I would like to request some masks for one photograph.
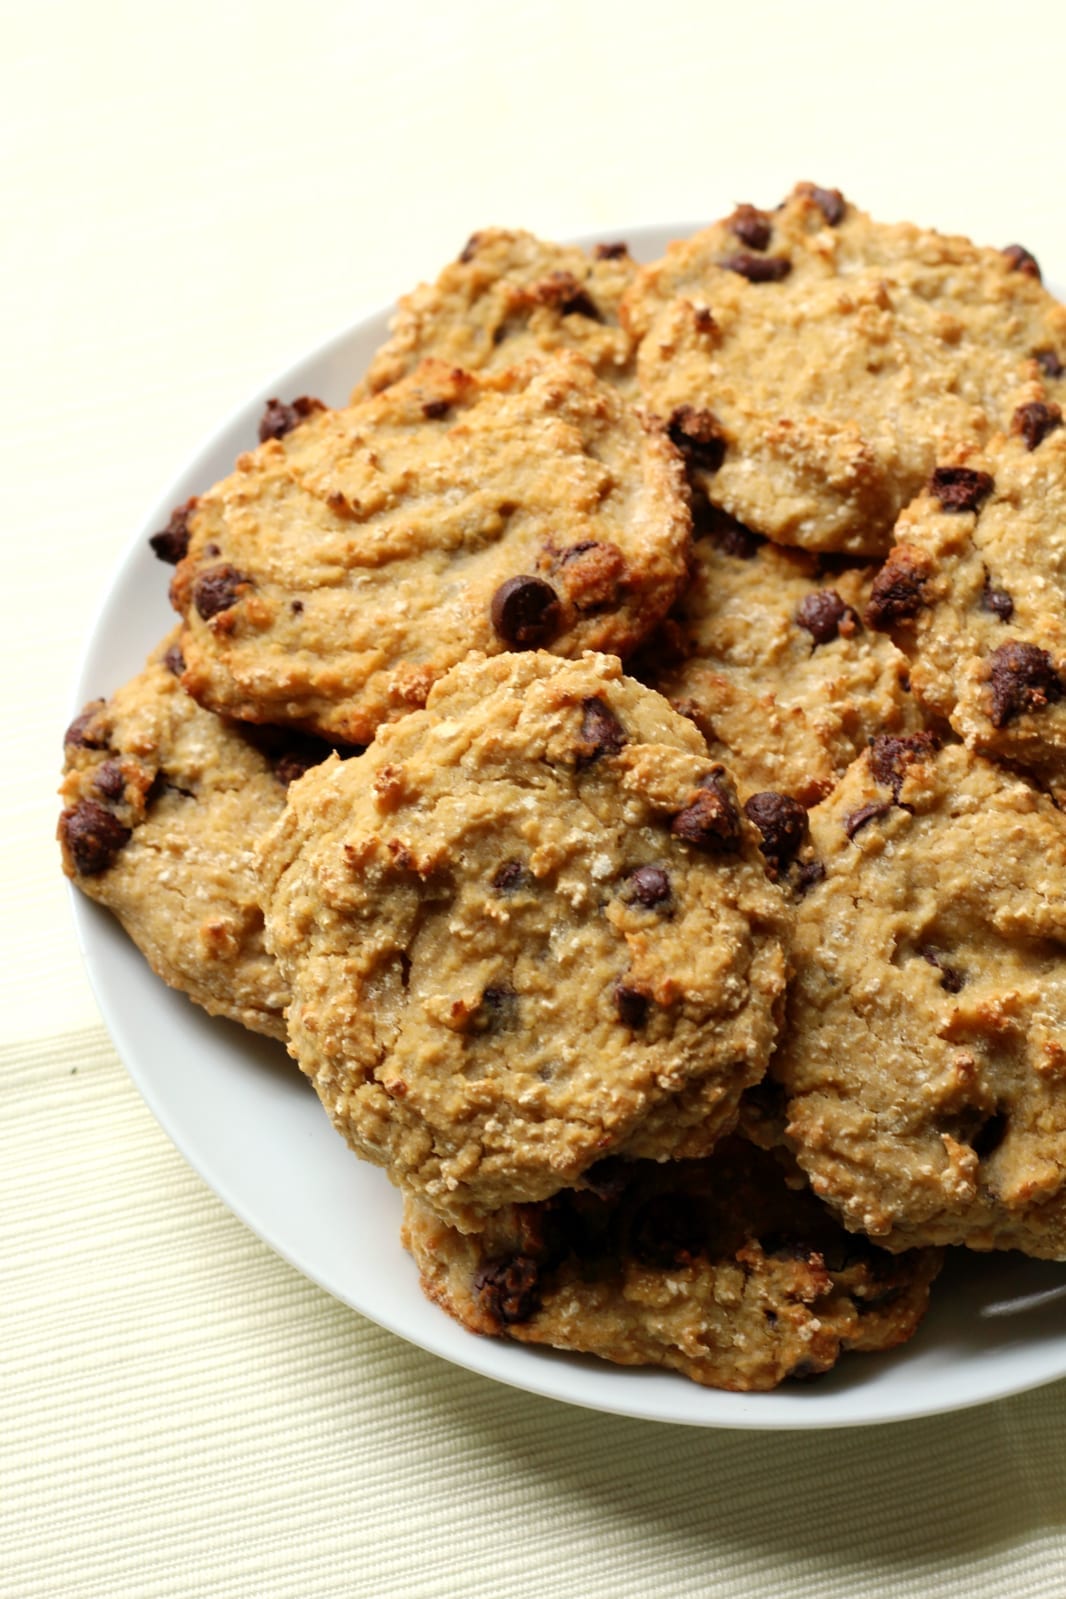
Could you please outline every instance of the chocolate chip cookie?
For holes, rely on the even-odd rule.
[[[998,438],[982,453],[960,453],[937,466],[922,494],[903,512],[896,527],[896,546],[876,580],[866,614],[871,625],[887,630],[910,658],[914,693],[932,715],[945,719],[974,750],[1021,765],[1062,798],[1066,793],[1066,435],[1058,405],[1039,404],[1020,407],[1010,436]]]
[[[846,1224],[895,1250],[920,1244],[965,1244],[975,1249],[1019,1249],[1041,1258],[1066,1259],[1066,817],[1034,786],[955,743],[939,750],[931,733],[879,738],[848,772],[836,792],[810,813],[812,879],[797,911],[796,969],[785,1036],[771,1069],[788,1094],[788,1135],[816,1193],[837,1210]]]
[[[376,355],[352,399],[376,393],[412,371],[423,357],[434,357],[467,371],[506,367],[560,348],[573,349],[588,359],[603,380],[632,387],[634,340],[618,319],[621,299],[637,270],[623,243],[601,245],[591,255],[576,246],[547,243],[524,231],[493,228],[473,234],[458,259],[446,267],[434,284],[424,284],[400,300],[387,342]]]
[[[941,1259],[935,1250],[895,1255],[845,1233],[776,1157],[730,1136],[706,1160],[661,1163],[605,1161],[590,1170],[584,1187],[537,1204],[511,1207],[492,1218],[485,1233],[465,1236],[411,1195],[405,1201],[403,1234],[428,1296],[472,1331],[593,1355],[621,1365],[669,1367],[706,1386],[740,1391],[767,1390],[790,1378],[810,1378],[831,1368],[845,1350],[884,1351],[909,1339],[923,1315]]]
[[[715,504],[758,531],[784,544],[867,554],[885,553],[896,517],[953,441],[982,442],[1007,424],[1017,405],[1061,402],[1066,351],[1066,311],[1043,289],[1034,259],[1019,247],[996,251],[908,224],[878,224],[835,191],[802,184],[773,212],[743,206],[723,221],[669,248],[661,262],[643,269],[623,302],[622,316],[637,338],[640,392],[688,456],[691,473]]]
[[[591,648],[626,655],[667,611],[685,577],[691,519],[681,460],[660,427],[641,420],[578,354],[562,353],[499,373],[469,374],[430,360],[374,398],[340,411],[316,410],[289,432],[241,458],[233,475],[179,511],[188,544],[172,581],[172,600],[183,616],[184,685],[205,707],[240,719],[295,725],[333,739],[366,743],[379,725],[422,705],[433,683],[473,648],[489,653],[541,647],[569,657]]]
[[[253,858],[253,841],[283,811],[286,783],[331,752],[314,740],[252,729],[247,733],[200,708],[180,687],[182,664],[176,633],[153,654],[144,670],[107,700],[92,701],[67,729],[62,794],[65,804],[58,827],[64,870],[82,892],[112,910],[159,977],[213,1014],[226,1016],[257,1032],[284,1040],[287,990],[264,943]]]
[[[291,788],[285,814],[262,844],[260,865],[269,942],[294,997],[288,1014],[290,1048],[349,1143],[463,1231],[478,1229],[503,1204],[547,1199],[607,1155],[659,1158],[703,1155],[734,1122],[740,1093],[765,1071],[782,1000],[790,916],[783,894],[766,876],[755,830],[744,818],[728,774],[708,756],[702,736],[659,697],[624,676],[617,658],[590,654],[575,662],[531,652],[469,660],[435,686],[425,709],[383,729],[357,766],[327,762]]]
[[[918,725],[913,702],[905,689],[906,660],[862,620],[873,576],[871,568],[772,545],[713,508],[695,517],[694,573],[673,613],[634,670],[700,726],[714,754],[729,764],[745,797],[759,791],[777,791],[810,806],[822,798],[874,734]]]

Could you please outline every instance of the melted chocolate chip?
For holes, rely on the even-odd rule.
[[[1050,655],[1040,647],[1026,642],[1010,641],[996,648],[990,656],[991,714],[992,726],[1003,729],[1016,715],[1040,711],[1063,698],[1063,686]]]
[[[96,732],[90,731],[93,723],[106,702],[102,699],[89,703],[70,724],[64,733],[64,747],[69,746],[94,750],[104,750],[109,747],[107,735],[103,730]]]
[[[477,1009],[472,1017],[472,1030],[484,1034],[494,1034],[512,1029],[517,1021],[518,996],[513,988],[507,984],[487,986],[483,992]]]
[[[59,835],[73,862],[76,872],[83,876],[98,875],[109,868],[132,835],[130,829],[122,825],[114,814],[95,801],[84,799],[60,813]]]
[[[1014,610],[1014,603],[1010,594],[1005,590],[992,585],[990,581],[986,578],[980,601],[980,609],[995,615],[1003,622],[1008,622],[1012,618]]]
[[[939,748],[939,741],[933,733],[917,732],[909,735],[881,735],[873,739],[869,747],[868,758],[871,773],[878,784],[891,789],[894,801],[898,803],[903,784],[912,766],[930,759]]]
[[[887,631],[897,624],[914,618],[926,603],[925,583],[930,574],[929,561],[920,552],[907,545],[899,545],[893,551],[873,581],[870,600],[865,610],[865,619],[868,625],[877,630]]]
[[[627,244],[623,242],[613,242],[611,243],[600,243],[595,246],[593,252],[594,258],[598,260],[613,260],[626,258],[629,253]]]
[[[493,627],[498,636],[513,649],[521,650],[535,648],[551,640],[558,632],[562,618],[562,612],[555,589],[543,579],[527,575],[519,575],[506,580],[496,591],[491,601],[490,614]]]
[[[493,877],[491,886],[496,893],[505,895],[515,892],[529,881],[529,875],[521,861],[512,858],[505,861],[499,866]]]
[[[994,479],[986,472],[964,467],[937,467],[929,480],[929,490],[939,502],[942,510],[946,512],[962,512],[977,511],[994,489]]]
[[[186,663],[180,645],[174,644],[167,649],[163,659],[166,668],[174,677],[180,677],[186,669]]]
[[[740,204],[729,220],[729,230],[753,251],[765,251],[772,237],[772,223],[769,215],[749,204]]]
[[[529,1256],[518,1254],[509,1259],[492,1262],[481,1268],[475,1275],[473,1285],[475,1293],[482,1307],[498,1322],[506,1326],[527,1321],[540,1309],[539,1270],[538,1263]]]
[[[165,528],[151,536],[148,541],[151,548],[159,559],[171,565],[177,565],[187,554],[190,534],[188,525],[190,517],[198,502],[194,496],[173,511]]]
[[[666,1270],[682,1268],[692,1264],[704,1247],[704,1231],[699,1213],[689,1199],[677,1194],[661,1194],[652,1197],[637,1210],[630,1227],[629,1246],[634,1257],[642,1264],[657,1269]]]
[[[424,402],[422,406],[423,416],[428,420],[438,420],[444,417],[450,409],[450,402],[445,399],[435,399]]]
[[[1042,274],[1036,258],[1025,248],[1019,244],[1012,244],[1003,248],[1002,253],[1008,264],[1009,270],[1018,271],[1037,280],[1042,282]]]
[[[718,265],[742,277],[752,284],[761,284],[782,281],[792,271],[792,264],[788,256],[758,255],[743,251],[723,259]]]
[[[844,830],[849,839],[853,839],[856,834],[870,822],[887,814],[892,808],[891,802],[871,801],[845,816],[843,824]]]
[[[855,610],[846,604],[836,590],[830,588],[807,595],[797,609],[796,620],[800,626],[810,633],[816,645],[829,643],[840,635],[850,637],[862,626]]]
[[[825,866],[820,860],[812,859],[801,864],[797,870],[795,887],[798,895],[803,896],[810,888],[825,880],[826,874]]]
[[[125,789],[125,780],[120,763],[116,760],[107,760],[100,765],[94,776],[94,786],[103,799],[114,802],[121,798]]]
[[[1056,403],[1031,402],[1020,406],[1014,411],[1012,419],[1012,431],[1022,437],[1029,451],[1034,451],[1048,435],[1062,425],[1062,410]]]
[[[941,975],[940,987],[952,995],[960,992],[965,982],[965,975],[949,964],[942,951],[931,945],[921,947],[919,952],[924,960],[938,970]]]
[[[1061,377],[1066,369],[1056,351],[1049,348],[1034,351],[1034,357],[1044,375],[1053,379]]]
[[[840,190],[826,189],[811,184],[801,185],[802,192],[817,205],[829,225],[835,227],[842,221],[846,213],[846,201]]]
[[[740,838],[740,820],[733,797],[723,780],[724,775],[719,768],[701,780],[699,791],[693,801],[672,819],[670,829],[672,835],[704,851],[715,853],[733,852],[737,849]]]
[[[629,902],[636,902],[647,908],[653,908],[669,901],[671,897],[671,886],[669,876],[663,868],[652,865],[644,865],[631,872],[626,880],[624,896]]]
[[[589,294],[582,287],[562,301],[560,307],[561,313],[565,316],[577,314],[598,322],[603,322],[603,315]]]
[[[268,399],[258,429],[258,438],[261,443],[284,437],[315,413],[325,409],[321,401],[308,396],[301,396],[287,404],[275,398]]]
[[[709,473],[718,472],[724,459],[727,443],[721,424],[711,411],[683,404],[674,410],[669,420],[667,429],[670,440],[682,453],[689,464]]]
[[[205,620],[231,608],[239,597],[239,588],[250,583],[250,579],[231,565],[225,564],[200,573],[193,583],[192,596],[197,612]]]
[[[775,880],[793,861],[808,832],[808,819],[805,807],[790,796],[774,791],[764,791],[751,795],[744,805],[745,815],[756,825],[762,837],[760,848],[766,860],[769,875]]]
[[[579,767],[589,766],[603,756],[617,754],[627,742],[627,735],[624,728],[608,705],[599,697],[589,697],[582,701],[582,722],[575,750]]]
[[[628,1027],[634,1030],[640,1029],[646,1021],[649,1003],[647,996],[640,992],[619,982],[614,985],[612,995],[616,1011],[621,1022]]]

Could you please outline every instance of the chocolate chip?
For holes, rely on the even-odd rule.
[[[64,733],[64,747],[69,746],[94,750],[103,750],[109,747],[107,735],[103,730],[94,732],[90,730],[100,711],[104,708],[106,703],[103,698],[89,703],[70,724]]]
[[[192,589],[192,599],[199,614],[205,621],[232,607],[239,597],[238,591],[244,585],[250,584],[250,579],[231,565],[225,564],[200,573],[195,580]]]
[[[614,985],[612,995],[616,1011],[621,1022],[628,1027],[634,1030],[640,1029],[646,1021],[649,1003],[647,996],[637,990],[619,982]]]
[[[465,264],[471,261],[480,247],[482,236],[481,232],[475,232],[468,239],[458,257],[458,261]]]
[[[864,827],[870,822],[883,816],[892,810],[891,802],[880,802],[872,801],[860,807],[855,811],[848,814],[844,819],[843,826],[847,836],[850,840]]]
[[[820,860],[812,859],[801,864],[798,869],[796,877],[796,892],[801,896],[808,892],[810,888],[825,880],[826,874],[825,866]]]
[[[672,835],[704,851],[715,853],[732,852],[737,849],[741,834],[739,817],[732,794],[723,780],[724,774],[720,768],[702,780],[697,794],[693,801],[672,819],[670,829]]]
[[[682,453],[689,464],[709,473],[717,472],[724,459],[727,443],[721,424],[711,411],[685,404],[675,409],[671,415],[667,429],[669,438]]]
[[[739,252],[720,261],[719,266],[744,278],[750,283],[757,284],[782,281],[791,272],[792,264],[789,258],[782,256],[767,256],[752,254],[748,252]]]
[[[801,184],[800,191],[818,206],[828,224],[835,227],[842,221],[846,213],[847,203],[840,190],[823,188],[810,184]]]
[[[623,242],[614,242],[612,243],[600,243],[595,246],[593,252],[594,258],[598,260],[613,260],[626,258],[629,253],[627,244]]]
[[[835,589],[827,589],[807,595],[797,609],[796,620],[800,626],[810,633],[816,645],[829,643],[840,635],[850,637],[861,628],[859,617],[852,607],[847,605]]]
[[[492,1262],[481,1268],[475,1275],[473,1283],[474,1291],[482,1307],[498,1322],[506,1326],[527,1321],[540,1309],[541,1303],[538,1280],[539,1270],[538,1263],[528,1256],[518,1254],[509,1259]]]
[[[631,872],[627,878],[623,896],[630,902],[636,902],[647,908],[653,908],[670,900],[671,896],[671,884],[667,872],[661,868],[653,865],[644,865]]]
[[[472,1030],[484,1034],[494,1034],[512,1029],[517,1021],[518,1005],[518,996],[513,988],[507,984],[487,986],[482,994],[477,1010],[473,1014],[471,1021]]]
[[[83,876],[97,875],[108,869],[131,836],[131,830],[121,824],[114,814],[95,801],[84,799],[60,813],[59,836],[73,862],[76,872]]]
[[[1031,402],[1020,406],[1014,411],[1012,419],[1012,431],[1022,437],[1029,452],[1035,450],[1047,435],[1062,425],[1062,410],[1056,403]]]
[[[766,859],[769,874],[775,881],[794,859],[808,832],[808,819],[805,807],[790,796],[774,791],[764,791],[751,795],[744,805],[745,815],[754,823],[762,836],[761,851]]]
[[[953,995],[960,992],[965,982],[965,975],[949,964],[942,951],[931,945],[921,947],[919,952],[925,961],[937,969],[941,975],[940,987]]]
[[[980,601],[980,609],[995,615],[1003,622],[1008,622],[1012,618],[1014,610],[1014,603],[1012,597],[1006,590],[992,585],[990,580],[986,578]]]
[[[315,413],[326,409],[319,400],[306,396],[300,396],[287,405],[274,397],[268,400],[258,428],[258,438],[261,443],[284,437]]]
[[[190,535],[188,522],[198,502],[197,497],[193,496],[173,511],[165,528],[151,536],[148,541],[151,548],[157,557],[168,564],[177,565],[187,554]]]
[[[423,416],[428,420],[437,420],[443,418],[450,409],[450,402],[445,399],[436,399],[424,402],[422,406]]]
[[[909,735],[880,735],[871,741],[868,754],[869,767],[876,783],[891,789],[894,801],[898,803],[903,784],[912,766],[930,760],[939,748],[939,741],[933,733],[917,732]]]
[[[503,641],[516,650],[535,648],[553,638],[559,629],[563,614],[554,587],[542,579],[527,575],[519,575],[506,580],[496,591],[491,601],[490,616],[494,630]]]
[[[646,1201],[637,1211],[631,1223],[629,1241],[630,1251],[640,1263],[656,1269],[667,1270],[688,1267],[704,1248],[704,1230],[699,1213],[691,1200],[680,1194],[659,1194]]]
[[[105,800],[116,801],[122,797],[125,789],[125,780],[120,763],[116,760],[107,760],[100,765],[94,776],[94,786]]]
[[[495,892],[506,895],[514,892],[529,881],[529,875],[521,861],[512,858],[507,860],[500,865],[493,877],[491,886]]]
[[[588,766],[603,756],[617,754],[627,742],[627,735],[624,728],[608,705],[599,697],[589,697],[582,701],[582,722],[575,750],[579,767]]]
[[[1002,253],[1008,264],[1009,270],[1018,271],[1037,280],[1042,282],[1042,274],[1037,260],[1029,251],[1019,244],[1012,244],[1003,248]]]
[[[887,631],[899,623],[914,618],[926,603],[925,584],[932,571],[928,558],[915,548],[907,545],[899,545],[893,551],[873,581],[870,600],[865,610],[865,622],[874,629]]]
[[[176,677],[180,677],[186,669],[186,663],[180,645],[175,643],[168,648],[163,658],[163,662],[167,670]]]
[[[1040,647],[1026,642],[1010,641],[996,648],[990,656],[991,714],[992,725],[997,729],[1004,728],[1016,715],[1040,711],[1063,698],[1063,686],[1050,655]]]
[[[1048,348],[1034,351],[1034,356],[1044,375],[1054,379],[1061,377],[1066,369],[1055,350]]]
[[[730,231],[752,250],[763,251],[768,247],[772,233],[772,223],[769,215],[749,204],[740,204],[728,221]]]
[[[937,467],[929,480],[929,490],[939,502],[942,510],[946,512],[960,512],[977,511],[994,489],[994,479],[986,472],[964,467]]]

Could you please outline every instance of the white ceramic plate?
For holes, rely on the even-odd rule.
[[[933,1308],[915,1340],[890,1356],[851,1356],[818,1382],[750,1396],[704,1390],[671,1373],[614,1368],[596,1361],[470,1335],[421,1296],[414,1266],[399,1246],[400,1199],[381,1172],[357,1160],[333,1130],[311,1089],[280,1047],[207,1016],[158,981],[109,915],[74,892],[77,931],[100,1008],[126,1066],[155,1115],[184,1156],[228,1206],[280,1255],[336,1297],[413,1343],[464,1367],[538,1394],[630,1416],[697,1425],[771,1429],[844,1426],[920,1416],[973,1405],[1066,1376],[1066,1269],[1011,1256],[953,1257],[934,1294]],[[228,473],[237,454],[253,445],[265,398],[311,394],[341,404],[384,336],[387,312],[358,324],[277,377],[216,432],[160,497],[117,573],[89,640],[71,713],[130,678],[174,620],[166,599],[169,574],[146,547],[147,535],[165,524],[173,507]],[[637,258],[655,259],[669,239],[693,230],[682,225],[600,235],[627,239]]]

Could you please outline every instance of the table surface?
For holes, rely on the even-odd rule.
[[[782,1436],[690,1431],[600,1416],[506,1390],[418,1352],[331,1300],[257,1242],[182,1162],[129,1084],[101,1025],[80,965],[53,840],[59,743],[83,639],[114,566],[152,501],[209,429],[288,361],[440,268],[477,226],[501,222],[555,237],[673,219],[708,219],[742,199],[770,205],[799,177],[838,187],[882,218],[908,217],[996,245],[1020,240],[1066,285],[1066,212],[1058,193],[1065,16],[1016,6],[783,4],[725,8],[680,2],[643,18],[606,3],[416,6],[333,0],[163,8],[111,1],[43,0],[6,17],[1,92],[5,345],[6,650],[3,869],[5,885],[0,1186],[5,1275],[0,1305],[0,1599],[107,1596],[542,1595],[1062,1595],[1066,1549],[1065,1384],[951,1417],[864,1431]]]

